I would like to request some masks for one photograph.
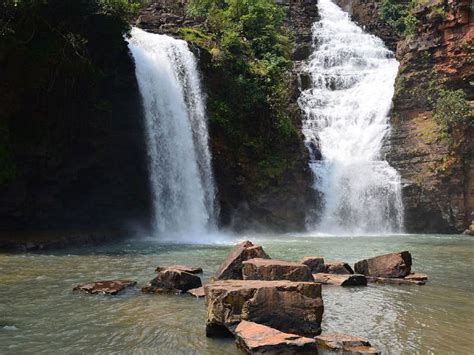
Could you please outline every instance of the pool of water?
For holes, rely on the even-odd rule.
[[[214,245],[166,245],[148,241],[131,241],[99,247],[70,248],[62,251],[22,254],[0,254],[0,353],[100,353],[127,352],[173,354],[239,354],[232,340],[209,339],[205,337],[206,311],[203,300],[184,295],[144,295],[136,289],[115,297],[85,295],[72,292],[72,287],[80,283],[104,279],[134,279],[140,287],[153,278],[155,266],[182,263],[204,267],[204,282],[213,274],[237,239],[229,243]],[[431,280],[424,286],[371,285],[367,287],[344,288],[333,286],[322,287],[325,310],[323,321],[323,332],[330,331],[344,332],[369,338],[373,344],[387,354],[413,353],[470,354],[474,348],[474,238],[461,236],[409,235],[386,237],[321,237],[280,235],[276,236],[243,236],[238,239],[249,239],[262,245],[272,258],[299,260],[304,256],[319,255],[327,259],[342,260],[352,263],[363,258],[403,250],[411,251],[414,262],[414,271],[427,273]]]

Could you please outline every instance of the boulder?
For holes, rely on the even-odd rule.
[[[249,241],[245,241],[235,246],[228,255],[224,261],[220,266],[214,278],[218,280],[233,279],[242,279],[242,262],[250,259],[257,258],[270,259],[270,257],[266,254],[261,246],[255,245]]]
[[[386,284],[403,285],[424,285],[426,282],[426,280],[419,280],[407,278],[387,278],[379,277],[367,276],[367,281],[370,283]]]
[[[238,324],[235,330],[235,334],[237,346],[245,352],[249,354],[317,354],[317,350],[316,343],[314,339],[293,334],[285,333],[270,327],[252,322],[243,321]]]
[[[243,262],[242,274],[244,280],[265,280],[269,281],[276,280],[305,281],[313,281],[313,277],[310,270],[306,265],[298,263],[271,259],[254,258]]]
[[[324,272],[326,273],[335,274],[354,274],[354,272],[350,265],[348,263],[337,261],[329,261],[324,264],[325,266]]]
[[[202,286],[201,279],[197,276],[193,274],[179,270],[175,269],[167,269],[158,273],[158,275],[145,287],[141,290],[146,293],[178,293],[185,292],[191,289],[198,288]]]
[[[73,288],[73,291],[82,291],[91,294],[115,295],[127,288],[132,287],[136,285],[136,281],[122,280],[112,280],[110,281],[99,281],[91,283],[83,284],[77,286]]]
[[[164,271],[168,269],[173,269],[177,270],[182,271],[193,274],[199,274],[203,272],[203,269],[199,267],[195,267],[184,265],[172,265],[170,266],[166,266],[160,267],[162,266],[157,267],[155,271],[158,272]]]
[[[196,288],[188,290],[187,293],[198,298],[206,297],[205,296],[204,288],[202,287],[198,287],[200,288]]]
[[[324,308],[321,293],[321,285],[313,282],[294,282],[285,280],[277,281],[233,280],[224,280],[208,284],[204,287],[206,296],[207,314],[206,334],[210,337],[223,335],[243,320],[250,321],[268,326],[284,332],[293,333],[301,335],[312,336],[318,335],[321,331],[320,327]]]
[[[364,275],[356,274],[337,274],[319,273],[317,274],[313,274],[314,280],[319,283],[326,284],[342,286],[367,286],[367,279]]]
[[[333,333],[331,334],[326,334],[315,337],[315,340],[319,348],[326,349],[333,351],[341,352],[346,353],[369,354],[381,354],[377,349],[373,348],[367,339],[339,333]]]
[[[407,250],[402,252],[383,255],[372,258],[359,261],[354,266],[356,273],[374,277],[391,278],[400,278],[409,275],[411,271],[412,261],[411,255]]]
[[[313,274],[317,273],[321,273],[325,271],[325,269],[324,258],[315,256],[316,257],[304,257],[301,262],[303,264],[307,265],[310,269]]]

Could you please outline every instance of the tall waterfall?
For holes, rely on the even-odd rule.
[[[174,39],[168,36],[149,33],[134,27],[128,43],[136,64],[136,74],[143,103],[145,115],[151,186],[153,194],[155,232],[164,238],[176,240],[191,240],[204,235],[215,227],[215,188],[211,164],[211,157],[208,145],[208,135],[204,101],[195,58],[184,41]]]
[[[400,232],[403,228],[403,207],[401,199],[401,180],[399,174],[382,157],[382,146],[390,129],[388,116],[394,91],[394,84],[398,69],[398,63],[380,39],[365,32],[350,20],[349,16],[330,0],[318,0],[320,20],[314,24],[313,31],[314,50],[307,68],[313,86],[301,94],[299,104],[305,114],[303,129],[306,144],[311,156],[310,166],[315,176],[315,187],[322,200],[322,210],[315,220],[308,221],[308,229],[330,233],[356,234]]]

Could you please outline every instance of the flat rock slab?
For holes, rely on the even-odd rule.
[[[241,280],[225,280],[208,284],[204,287],[206,296],[207,314],[206,334],[210,337],[224,335],[243,320],[254,322],[268,326],[284,332],[308,336],[314,336],[319,334],[321,330],[320,326],[324,309],[320,284],[313,282],[269,281]]]
[[[428,279],[428,277],[426,274],[418,273],[411,273],[403,278],[406,280],[417,281],[425,281],[425,283]]]
[[[235,330],[236,342],[238,347],[248,354],[317,354],[317,350],[316,343],[314,339],[293,334],[285,333],[270,327],[252,322],[243,321],[238,324]]]
[[[188,290],[187,293],[198,298],[202,298],[205,297],[204,287],[198,287],[200,288],[196,288]]]
[[[323,284],[336,285],[345,287],[350,286],[367,286],[367,279],[364,275],[356,274],[336,274],[318,273],[313,275],[315,281]]]
[[[326,349],[333,351],[348,353],[367,354],[381,354],[378,350],[372,347],[370,343],[367,339],[340,333],[332,333],[330,334],[326,334],[315,337],[315,340],[319,348]]]
[[[355,272],[361,274],[368,276],[388,278],[400,278],[409,275],[411,271],[412,261],[411,255],[407,250],[402,252],[383,255],[359,261],[354,266]]]
[[[389,278],[377,277],[367,276],[367,281],[370,283],[386,284],[403,285],[422,285],[426,284],[426,280],[416,280],[404,278]]]
[[[142,288],[142,292],[147,293],[180,293],[188,291],[188,290],[198,288],[202,286],[202,283],[200,277],[190,273],[175,269],[166,269],[166,270],[158,272],[158,275],[152,280],[149,283],[146,287]]]
[[[215,279],[219,280],[232,279],[242,279],[242,266],[243,261],[244,261],[256,258],[269,259],[271,258],[266,254],[261,246],[255,245],[249,241],[245,241],[235,246],[230,252],[224,261],[220,266],[217,272],[216,271]]]
[[[354,272],[350,265],[348,263],[339,261],[327,261],[325,264],[324,273],[337,274],[354,274]]]
[[[312,274],[318,273],[322,273],[324,272],[326,267],[325,266],[324,259],[323,257],[315,256],[311,256],[309,257],[304,257],[301,262],[303,264],[307,265],[310,269]]]
[[[157,267],[155,271],[158,272],[164,271],[168,269],[173,269],[177,270],[182,271],[193,274],[199,274],[203,272],[203,269],[199,267],[195,267],[183,265],[172,265],[170,266],[161,266]]]
[[[110,281],[100,281],[79,285],[73,288],[73,291],[82,291],[91,294],[115,295],[129,287],[132,287],[136,285],[136,281],[122,280],[112,280]]]
[[[270,259],[255,258],[243,262],[242,274],[244,280],[264,280],[268,281],[279,280],[302,281],[313,281],[313,277],[310,270],[306,265],[294,262]]]

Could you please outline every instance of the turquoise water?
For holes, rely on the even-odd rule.
[[[189,296],[145,295],[135,289],[116,297],[90,296],[71,292],[76,284],[103,279],[134,279],[140,287],[153,278],[155,266],[182,263],[204,267],[204,282],[213,274],[236,240],[221,245],[162,245],[152,241],[132,241],[99,247],[73,248],[52,252],[10,255],[0,254],[0,354],[33,353],[102,353],[123,352],[171,354],[239,354],[232,340],[207,339],[204,334],[206,311],[203,300]],[[245,236],[237,239],[249,239],[262,245],[272,258],[299,260],[304,256],[319,255],[352,263],[362,258],[403,250],[412,251],[415,271],[430,275],[428,284],[421,286],[371,285],[367,287],[343,288],[335,286],[323,286],[325,308],[323,331],[345,332],[366,337],[386,354],[470,354],[474,348],[474,238],[461,236],[416,235],[385,237],[298,237],[290,235],[273,236]]]

